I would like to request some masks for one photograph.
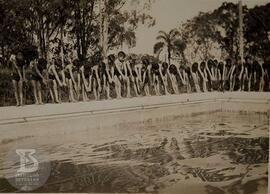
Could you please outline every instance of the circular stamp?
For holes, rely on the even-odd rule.
[[[44,185],[48,179],[50,175],[51,169],[51,165],[48,159],[48,155],[44,149],[40,146],[36,145],[24,145],[18,144],[11,148],[8,152],[5,159],[4,164],[4,175],[7,180],[12,186],[20,191],[33,191]]]

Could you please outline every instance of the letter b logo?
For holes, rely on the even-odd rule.
[[[37,159],[33,156],[36,152],[36,150],[34,149],[16,149],[16,153],[20,156],[20,169],[18,169],[18,172],[23,173],[32,173],[37,171],[39,166],[39,163]]]

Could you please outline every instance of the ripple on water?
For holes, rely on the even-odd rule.
[[[87,142],[87,137],[83,137],[83,142],[71,142],[63,144],[58,143],[57,138],[51,138],[50,144],[44,145],[44,149],[49,150],[51,154],[52,166],[52,173],[46,185],[39,189],[38,192],[101,192],[108,193],[112,192],[153,193],[163,191],[167,192],[184,193],[191,189],[200,190],[200,193],[214,194],[233,193],[258,193],[267,188],[267,179],[268,171],[267,167],[269,155],[269,132],[264,128],[267,128],[267,117],[262,115],[253,115],[229,113],[216,113],[208,115],[197,115],[193,117],[189,117],[159,120],[156,124],[149,120],[145,123],[149,128],[139,127],[126,131],[124,136],[119,133],[110,134],[111,140],[100,138],[100,143]],[[5,192],[14,191],[2,178],[0,190]],[[188,189],[185,185],[189,185]]]

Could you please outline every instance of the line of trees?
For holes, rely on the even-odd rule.
[[[220,7],[212,11],[205,13],[201,12],[197,15],[169,32],[165,32],[161,31],[157,37],[157,43],[155,44],[153,49],[155,54],[159,55],[161,51],[166,52],[167,58],[170,64],[171,59],[174,58],[184,64],[190,64],[196,61],[203,61],[211,58],[215,58],[225,59],[229,57],[234,61],[239,55],[239,10],[238,5],[230,2],[224,2]],[[263,6],[257,6],[249,10],[246,6],[243,7],[244,19],[244,53],[253,57],[258,60],[266,60],[270,61],[270,40],[269,36],[270,32],[270,3]]]
[[[83,60],[87,58],[89,54],[100,50],[101,34],[107,33],[107,40],[106,49],[109,50],[114,48],[123,46],[125,44],[133,48],[136,44],[136,38],[135,29],[141,24],[151,26],[155,25],[155,19],[148,13],[151,6],[152,0],[147,0],[133,1],[134,9],[128,11],[125,8],[129,2],[124,0],[0,0],[0,47],[3,58],[6,61],[10,53],[16,51],[21,50],[29,61],[39,53],[42,57],[47,58],[51,55],[61,55],[62,59],[70,51],[75,51],[79,59]],[[102,25],[107,25],[104,32]]]

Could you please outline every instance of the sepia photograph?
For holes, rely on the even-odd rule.
[[[269,188],[270,80],[270,0],[0,0],[0,193],[104,193],[199,194],[270,194]]]

